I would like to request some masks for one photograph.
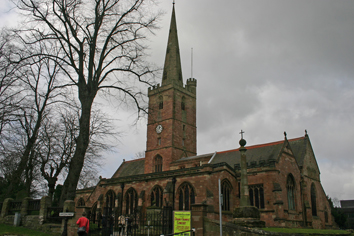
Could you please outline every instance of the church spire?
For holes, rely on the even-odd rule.
[[[181,64],[179,48],[176,22],[174,2],[173,4],[172,14],[171,21],[169,35],[167,47],[163,72],[162,85],[170,84],[171,83],[183,86],[183,84]]]

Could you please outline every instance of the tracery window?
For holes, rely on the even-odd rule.
[[[112,213],[113,209],[115,206],[115,195],[114,191],[110,190],[106,193],[106,203],[104,211],[106,214],[107,215]]]
[[[163,96],[159,96],[159,109],[163,109]]]
[[[151,206],[162,207],[163,193],[163,191],[161,187],[159,186],[155,186],[152,191],[151,194]]]
[[[162,172],[162,157],[159,155],[158,154],[155,158],[155,165],[154,163],[155,168],[155,172]]]
[[[129,188],[125,195],[126,214],[134,214],[137,207],[138,199],[136,190],[133,188]]]
[[[221,191],[223,198],[222,210],[225,211],[230,211],[230,200],[231,192],[232,188],[230,182],[226,179],[222,181],[221,186]]]
[[[192,186],[188,183],[183,183],[180,187],[178,192],[179,194],[179,210],[191,210],[191,204],[194,204],[195,202],[195,194]]]
[[[85,202],[83,198],[80,198],[77,203],[77,206],[81,207],[79,206],[85,206]]]
[[[290,173],[287,178],[287,182],[286,186],[287,190],[288,206],[288,209],[291,210],[295,210],[295,182],[293,177]]]
[[[249,185],[249,194],[250,202],[251,206],[254,206],[258,208],[259,209],[264,209],[264,193],[263,184],[258,184],[256,185]]]
[[[311,200],[312,214],[313,216],[317,216],[317,212],[316,199],[316,192],[315,185],[316,184],[312,183],[311,188]]]

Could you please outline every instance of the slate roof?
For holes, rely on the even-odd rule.
[[[267,163],[267,162],[272,161],[277,161],[279,156],[281,153],[282,148],[284,144],[284,140],[275,142],[257,145],[251,146],[246,146],[247,150],[246,155],[249,166],[252,162],[258,165],[263,161]],[[239,149],[230,150],[221,152],[217,152],[215,156],[211,161],[210,164],[214,164],[224,162],[228,163],[232,168],[236,164],[240,164],[240,154]],[[288,140],[291,148],[300,167],[299,162],[303,163],[304,155],[306,148],[306,141],[304,137],[297,138]]]
[[[354,208],[354,200],[340,200],[341,208]]]
[[[112,178],[119,177],[124,177],[128,176],[144,174],[145,158],[140,158],[142,159],[138,159],[129,161],[124,161],[112,177]]]
[[[209,154],[198,155],[196,156],[184,157],[175,161],[175,163],[186,161],[191,160],[197,159],[208,158],[208,157],[210,158],[215,154],[213,153],[207,153]]]
[[[258,166],[262,163],[277,162],[280,154],[285,141],[285,140],[275,142],[250,146],[246,146],[247,152],[246,151],[248,165],[252,165],[252,163]],[[239,149],[232,149],[234,150],[220,151],[222,152],[211,153],[195,156],[181,158],[173,163],[188,161],[192,161],[198,159],[202,159],[209,158],[209,164],[215,164],[224,162],[233,167],[238,164],[240,164],[240,154]],[[123,162],[119,168],[111,178],[130,176],[144,174],[145,158],[135,160],[127,161]],[[288,141],[291,149],[299,166],[299,167],[303,166],[305,156],[307,149],[310,145],[309,140],[307,136],[287,140]]]
[[[299,167],[302,167],[304,163],[304,158],[309,144],[308,136],[291,141],[290,144],[290,145]]]

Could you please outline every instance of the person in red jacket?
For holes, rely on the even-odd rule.
[[[80,217],[76,223],[80,229],[80,227],[86,227],[86,231],[82,232],[78,232],[78,235],[83,236],[87,236],[89,231],[89,221],[86,217],[86,212],[84,212],[82,213],[82,217]]]

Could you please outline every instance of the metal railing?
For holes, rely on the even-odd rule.
[[[36,199],[38,200],[29,200],[28,203],[27,214],[30,215],[39,215],[40,207],[40,199]]]
[[[22,201],[12,201],[11,203],[10,201],[9,212],[8,210],[8,215],[15,215],[16,212],[21,212]]]
[[[58,215],[60,214],[58,213],[63,212],[63,208],[61,207],[48,207],[47,210],[47,221],[50,222],[55,223],[59,223],[61,222],[63,218]]]

